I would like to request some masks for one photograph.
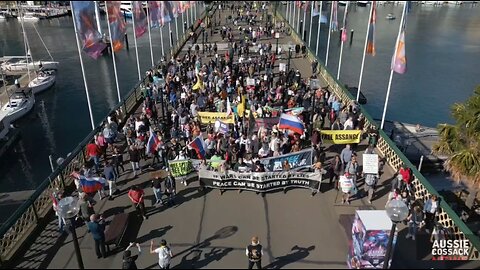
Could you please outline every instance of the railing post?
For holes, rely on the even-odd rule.
[[[62,187],[65,191],[66,186],[65,183],[65,179],[63,173],[63,169],[62,172],[59,173],[59,177],[61,182]]]
[[[30,202],[32,207],[33,207],[33,210],[35,218],[36,223],[38,224],[39,220],[39,218],[37,210],[36,211],[34,200],[33,202],[30,198],[28,201]]]

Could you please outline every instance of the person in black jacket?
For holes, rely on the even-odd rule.
[[[122,269],[138,269],[136,263],[136,261],[141,253],[141,248],[139,244],[131,242],[124,252],[123,256],[123,260]],[[130,250],[129,249],[134,245],[136,245],[138,249],[138,254],[134,256],[133,257]]]
[[[258,269],[262,269],[261,262],[263,254],[263,249],[261,244],[260,246],[260,244],[257,236],[252,237],[252,238],[251,244],[247,246],[246,251],[246,255],[248,258],[248,269],[253,269],[253,265],[256,264]]]
[[[174,198],[176,194],[176,186],[175,179],[172,175],[170,170],[169,173],[169,177],[168,175],[165,181],[165,194],[167,195],[168,199],[167,205],[172,206],[174,205]]]

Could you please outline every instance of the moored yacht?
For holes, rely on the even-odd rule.
[[[30,111],[31,111],[34,105],[35,101],[34,95],[30,88],[19,88],[10,96],[8,102],[2,106],[0,111],[2,114],[5,113],[8,120],[11,123],[19,119],[25,115]]]

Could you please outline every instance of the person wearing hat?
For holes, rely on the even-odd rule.
[[[263,254],[263,248],[261,244],[260,245],[259,240],[257,236],[253,236],[251,240],[251,244],[247,246],[246,251],[246,255],[248,258],[248,269],[253,269],[253,265],[256,264],[258,269],[262,269],[261,262]]]
[[[140,244],[132,242],[131,242],[124,252],[123,256],[123,260],[122,269],[138,269],[136,263],[136,261],[141,253],[141,249]],[[138,254],[134,256],[132,256],[132,254],[130,250],[128,249],[135,245],[136,245],[138,249]]]

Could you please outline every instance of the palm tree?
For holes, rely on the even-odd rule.
[[[468,207],[471,207],[478,191],[480,187],[480,86],[477,86],[473,95],[463,103],[455,103],[452,107],[452,115],[456,122],[454,125],[446,124],[440,124],[437,128],[439,132],[439,140],[434,146],[432,151],[436,154],[445,155],[448,157],[444,164],[445,169],[450,173],[455,181],[465,183],[471,191],[466,203]]]

